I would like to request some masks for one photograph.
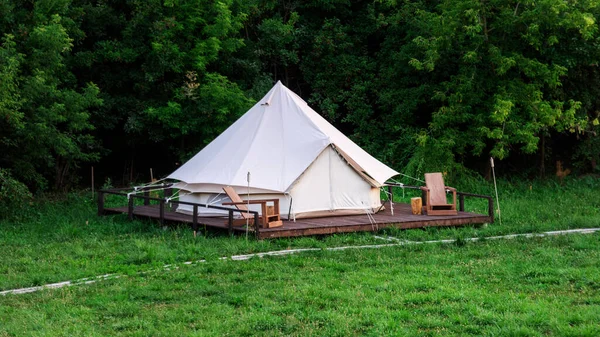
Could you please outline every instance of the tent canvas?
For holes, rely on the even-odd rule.
[[[223,193],[222,187],[232,186],[237,193],[250,199],[279,198],[282,216],[295,218],[304,217],[372,212],[381,206],[379,190],[386,180],[398,173],[367,153],[309,107],[307,103],[278,81],[275,86],[255,105],[226,130],[197,154],[168,177],[179,181],[175,186],[181,189],[181,200],[216,205],[229,201]],[[200,214],[216,216],[215,209],[201,209]],[[191,206],[179,205],[178,212],[191,212]]]

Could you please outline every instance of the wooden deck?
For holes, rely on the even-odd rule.
[[[458,212],[458,215],[444,216],[412,215],[409,204],[394,203],[394,215],[392,215],[386,202],[386,209],[372,216],[376,222],[372,223],[367,215],[338,216],[304,219],[299,219],[295,222],[284,220],[283,226],[275,228],[260,228],[258,236],[259,239],[316,235],[365,231],[376,231],[383,228],[392,227],[404,229],[443,226],[457,226],[469,224],[479,224],[493,222],[493,218],[488,215],[465,212]],[[201,226],[228,231],[227,217],[198,217],[198,222]],[[136,206],[133,211],[134,216],[156,219],[160,219],[159,208],[156,204],[146,206]],[[164,221],[192,224],[193,220],[192,216],[165,210],[164,215]],[[104,208],[105,214],[112,213],[121,213],[128,214],[128,207]],[[241,234],[246,232],[245,227],[233,227],[233,233]]]

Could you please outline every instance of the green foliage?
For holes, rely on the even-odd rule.
[[[252,102],[237,85],[231,82],[224,76],[213,73],[206,74],[202,84],[196,82],[196,73],[189,73],[189,80],[175,98],[176,101],[169,101],[165,107],[150,107],[145,111],[144,126],[155,126],[158,131],[152,133],[155,141],[163,141],[168,137],[178,139],[186,136],[202,134],[206,144],[227,128],[231,123],[251,106]],[[190,153],[181,153],[181,159],[186,159],[199,149],[191,149]]]
[[[586,129],[582,140],[573,154],[574,164],[579,171],[580,172],[591,172],[596,174],[600,173],[600,121],[599,123],[600,112],[591,122]]]
[[[0,219],[16,214],[27,208],[25,207],[31,200],[31,194],[25,185],[14,178],[8,170],[0,168]]]
[[[474,173],[456,162],[454,155],[450,152],[441,144],[433,142],[427,142],[429,143],[419,146],[413,153],[412,157],[403,171],[407,175],[414,178],[423,179],[425,173],[432,172],[442,172],[448,184],[451,184],[456,181],[468,180],[471,177],[477,176]],[[405,177],[404,182],[410,185],[418,184],[414,181],[408,180]]]
[[[8,130],[23,129],[23,113],[19,111],[22,102],[19,94],[17,81],[20,64],[23,62],[23,55],[18,53],[15,48],[14,36],[9,34],[3,37],[2,44],[0,50],[0,76],[2,80],[0,83],[0,124],[0,129],[2,132],[0,142],[5,145],[9,145],[12,140],[8,137]]]
[[[53,187],[61,190],[77,181],[78,166],[92,162],[115,179],[125,165],[130,179],[135,179],[134,167],[155,167],[161,175],[175,167],[163,163],[182,162],[211,141],[279,80],[303,97],[322,115],[369,152],[396,169],[419,175],[423,171],[445,171],[451,179],[486,172],[489,155],[503,160],[518,172],[538,156],[540,164],[561,160],[581,173],[596,172],[600,155],[597,122],[600,109],[599,32],[600,7],[593,1],[566,2],[558,0],[526,1],[351,1],[343,0],[321,1],[228,0],[220,1],[138,1],[42,0],[38,1],[8,0],[0,2],[0,81],[0,166],[10,168],[15,177],[35,191]],[[148,159],[142,164],[134,163],[139,158]]]
[[[415,171],[415,167],[426,165],[428,170],[450,170],[452,174],[461,175],[487,161],[490,155],[500,159],[509,158],[510,154],[535,154],[540,148],[539,140],[542,135],[550,137],[560,134],[582,136],[597,102],[581,101],[592,89],[572,90],[573,70],[588,67],[599,55],[595,22],[599,12],[592,2],[569,4],[551,0],[539,4],[495,1],[484,3],[466,0],[435,3],[419,2],[360,2],[295,3],[282,7],[270,2],[261,10],[254,10],[248,21],[258,21],[256,33],[248,35],[267,70],[283,79],[284,83],[308,93],[309,103],[363,147],[393,166]],[[586,78],[587,83],[599,83],[595,78]],[[269,29],[269,38],[264,38],[265,26]],[[302,79],[292,80],[290,72]]]
[[[16,178],[25,182],[35,190],[43,189],[49,180],[53,182],[55,188],[61,188],[69,185],[73,177],[68,173],[80,163],[99,159],[96,142],[90,131],[94,129],[90,121],[90,110],[100,105],[102,101],[98,98],[99,88],[92,83],[78,84],[68,66],[68,56],[73,47],[73,40],[70,35],[76,36],[81,33],[71,19],[63,19],[62,14],[71,14],[67,1],[55,8],[60,12],[48,11],[49,2],[41,1],[36,4],[32,16],[26,8],[17,7],[4,18],[5,33],[0,51],[0,70],[6,81],[2,82],[0,90],[1,137],[0,141],[0,162],[3,166],[12,168]]]
[[[100,132],[122,134],[132,148],[138,145],[161,143],[166,144],[165,148],[175,152],[180,159],[186,159],[228,126],[252,104],[251,100],[229,74],[238,70],[229,70],[230,62],[235,62],[234,53],[245,45],[239,34],[246,16],[238,1],[221,1],[208,3],[201,1],[153,1],[141,3],[125,2],[102,4],[85,1],[84,8],[89,14],[83,20],[82,27],[91,33],[85,38],[85,45],[75,51],[76,65],[82,77],[98,83],[106,103],[100,113],[92,117],[95,123],[101,127]]]
[[[419,138],[422,146],[443,148],[435,152],[448,151],[457,163],[470,156],[487,158],[486,153],[502,160],[512,152],[533,153],[538,150],[540,135],[549,131],[573,133],[581,133],[587,124],[586,113],[576,95],[562,88],[562,84],[570,69],[588,65],[594,59],[582,56],[598,55],[596,19],[599,11],[593,2],[571,3],[551,0],[533,3],[494,1],[482,3],[476,1],[443,1],[433,7],[424,5],[397,5],[396,21],[391,28],[406,31],[403,45],[395,44],[386,47],[385,58],[399,57],[398,72],[412,77],[413,71],[401,65],[405,62],[420,74],[408,85],[421,85],[421,90],[410,89],[422,100],[421,107],[433,108],[427,126],[428,132]],[[398,87],[395,92],[404,91],[405,87]]]

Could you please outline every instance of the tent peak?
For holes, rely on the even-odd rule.
[[[297,94],[284,85],[278,80],[276,85],[252,108],[191,159],[172,173],[169,177],[191,184],[215,184],[235,186],[248,186],[247,172],[252,171],[251,187],[272,191],[285,191],[316,159],[326,146],[332,144],[345,153],[354,165],[355,170],[363,176],[369,175],[380,186],[390,177],[398,173],[377,160],[344,135],[314,110]]]

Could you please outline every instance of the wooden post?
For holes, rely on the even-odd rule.
[[[259,216],[257,212],[256,214],[255,212],[254,217],[255,235],[256,239],[259,239],[259,229],[260,225],[259,220]]]
[[[150,200],[148,199],[150,196],[150,192],[148,190],[144,190],[144,194],[143,192],[144,198],[144,205],[146,206],[150,204]]]
[[[230,236],[233,234],[233,210],[229,210],[228,217],[228,232]]]
[[[98,216],[103,216],[104,214],[104,194],[102,190],[98,191],[98,198],[97,202],[98,208]]]
[[[488,197],[488,214],[490,218],[490,223],[493,223],[494,221],[494,206],[493,199],[492,197]]]
[[[413,197],[415,198],[411,198],[411,204],[412,214],[415,215],[421,215],[422,213],[422,198],[420,197]]]
[[[128,205],[128,216],[130,220],[133,220],[134,201],[134,198],[131,196],[129,196]]]
[[[150,172],[151,182],[154,182],[153,171],[152,167],[151,169],[150,167]]]
[[[391,186],[387,186],[389,195],[388,198],[389,196],[390,203],[393,203],[393,187]]]
[[[172,188],[166,188],[164,191],[164,199],[167,199],[171,197],[173,193],[173,192]],[[169,210],[171,212],[174,205],[174,203],[170,203]]]
[[[159,219],[161,226],[164,224],[164,214],[165,200],[163,199],[160,200],[159,218]]]
[[[195,205],[193,207],[193,217],[192,226],[195,238],[197,236],[198,224],[198,207],[199,206]]]
[[[269,220],[267,213],[266,206],[266,202],[262,202],[264,203],[261,203],[261,213],[263,217],[263,228],[269,228],[269,224],[268,220]]]
[[[464,207],[464,200],[465,198],[463,194],[460,194],[459,197],[459,211],[464,212],[465,208]]]

